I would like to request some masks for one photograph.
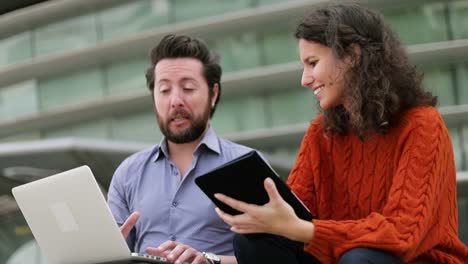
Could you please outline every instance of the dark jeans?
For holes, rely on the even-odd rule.
[[[286,263],[291,264],[319,264],[320,262],[313,256],[303,250],[303,243],[292,241],[282,237],[265,234],[252,234],[250,235],[236,235],[234,239],[234,248],[236,257],[239,264],[259,263],[272,264],[282,264]],[[369,263],[370,264],[376,263],[383,264],[404,264],[397,257],[379,250],[368,248],[355,248],[344,253],[339,260],[339,264]]]

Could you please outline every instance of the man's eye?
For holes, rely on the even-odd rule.
[[[313,67],[315,67],[318,61],[309,61],[309,65]]]

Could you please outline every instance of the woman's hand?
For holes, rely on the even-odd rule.
[[[228,224],[232,226],[231,230],[239,234],[256,233],[268,233],[283,236],[293,240],[308,242],[311,240],[313,232],[313,223],[299,219],[296,215],[292,207],[287,203],[283,199],[278,192],[274,183],[269,177],[263,183],[269,197],[269,201],[267,204],[260,206],[239,201],[219,193],[215,194],[215,197],[222,202],[243,213],[235,216],[225,213],[216,207],[217,214]]]

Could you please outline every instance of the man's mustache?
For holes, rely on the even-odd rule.
[[[171,113],[170,114],[169,119],[171,120],[177,118],[181,118],[179,117],[190,119],[192,118],[192,116],[187,110],[180,108],[175,110]]]

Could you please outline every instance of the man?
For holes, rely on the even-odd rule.
[[[113,176],[108,195],[109,206],[129,245],[134,251],[163,256],[175,263],[237,263],[232,246],[233,234],[228,226],[216,215],[213,204],[193,182],[196,177],[252,150],[218,137],[210,126],[209,121],[215,110],[221,91],[220,81],[221,69],[216,56],[210,52],[204,43],[198,39],[185,36],[167,35],[151,52],[151,66],[146,75],[148,86],[152,94],[155,112],[160,129],[164,136],[159,145],[132,155],[121,164]]]

